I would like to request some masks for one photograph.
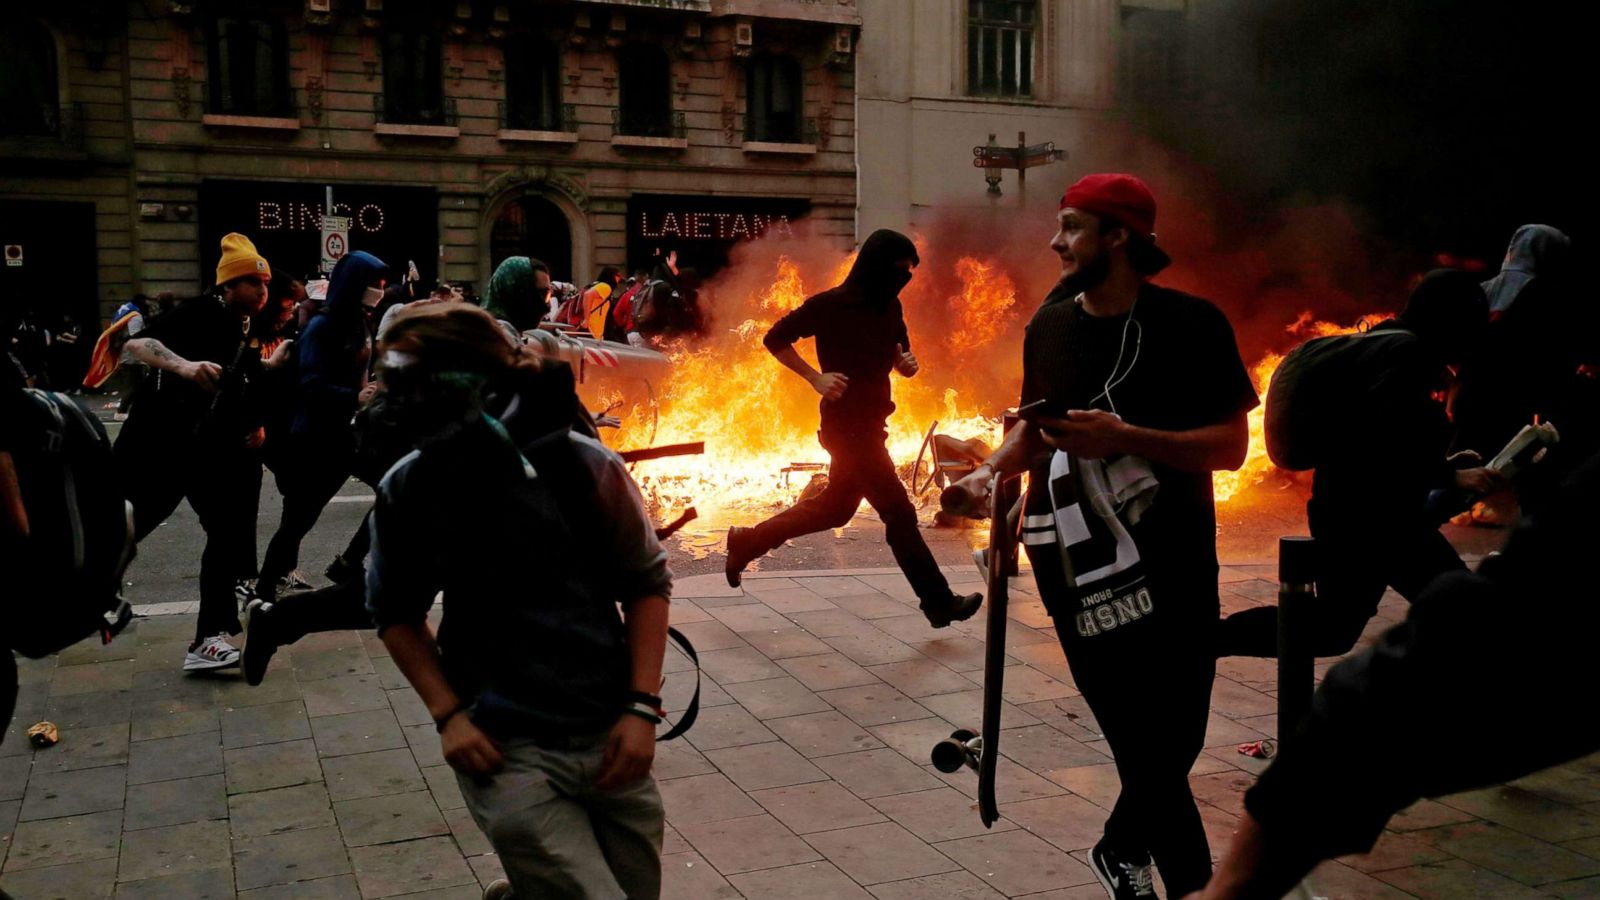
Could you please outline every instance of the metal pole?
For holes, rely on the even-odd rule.
[[[1025,132],[1018,131],[1018,209],[1026,209],[1026,197],[1025,180],[1026,168],[1025,154],[1027,145]]]
[[[1311,537],[1285,536],[1279,540],[1278,665],[1278,736],[1280,753],[1300,721],[1309,712],[1314,691],[1314,663],[1308,630],[1311,603],[1315,602],[1315,542]]]

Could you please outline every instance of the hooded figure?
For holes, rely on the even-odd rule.
[[[897,232],[879,229],[867,238],[843,284],[810,298],[776,322],[764,337],[764,345],[781,363],[805,379],[821,395],[819,440],[831,459],[826,489],[753,528],[733,527],[728,534],[725,573],[730,586],[738,586],[746,564],[795,537],[846,525],[865,498],[876,511],[885,527],[885,537],[920,602],[920,607],[932,627],[944,627],[973,615],[981,603],[981,594],[955,595],[918,530],[917,516],[886,447],[886,418],[896,409],[891,398],[890,372],[911,378],[918,373],[898,296],[920,259],[912,241]],[[813,337],[821,372],[814,371],[793,347],[797,340]]]
[[[315,439],[350,435],[350,421],[358,406],[357,397],[365,381],[371,346],[366,309],[381,299],[382,290],[373,286],[388,268],[384,262],[364,251],[354,251],[341,258],[330,277],[326,303],[308,323],[298,342],[299,387],[292,428],[292,434]]]
[[[535,329],[549,311],[549,288],[540,291],[537,287],[532,260],[524,256],[513,256],[502,261],[488,281],[484,297],[484,309],[496,318],[508,322],[519,332]]]
[[[1550,226],[1531,224],[1518,228],[1511,239],[1500,273],[1482,284],[1489,301],[1491,314],[1498,316],[1508,310],[1537,275],[1558,276],[1570,252],[1570,239],[1563,232]]]

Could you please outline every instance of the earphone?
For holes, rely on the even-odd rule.
[[[1122,331],[1118,354],[1112,369],[1103,385],[1103,391],[1088,401],[1091,405],[1102,397],[1106,399],[1113,413],[1118,413],[1111,395],[1111,390],[1121,384],[1131,373],[1138,360],[1142,344],[1142,327],[1135,318],[1137,303],[1137,296],[1129,311],[1127,320]],[[1135,350],[1127,368],[1119,378],[1117,374],[1125,354],[1129,327],[1136,327],[1135,338]],[[1075,300],[1081,307],[1082,303],[1081,293]]]

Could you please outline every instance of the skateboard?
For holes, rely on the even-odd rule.
[[[1016,477],[1004,480],[997,476],[990,484],[990,545],[985,554],[987,574],[987,605],[984,684],[981,731],[976,733],[968,729],[959,729],[932,748],[931,761],[941,772],[952,773],[966,766],[978,772],[980,817],[986,828],[999,819],[995,790],[995,776],[998,754],[1005,656],[1008,596],[1007,574],[1013,570],[1017,533],[1007,514],[1014,504],[1020,481]]]

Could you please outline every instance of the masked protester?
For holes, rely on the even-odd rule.
[[[1062,278],[1033,315],[1024,342],[1022,403],[1042,401],[1041,414],[1012,430],[1000,450],[954,487],[976,506],[994,473],[1030,473],[1021,534],[1075,682],[1108,740],[1121,783],[1120,794],[1089,861],[1112,898],[1153,897],[1152,859],[1173,897],[1200,888],[1210,875],[1211,852],[1187,776],[1204,743],[1215,664],[1211,641],[1219,613],[1211,471],[1241,466],[1248,446],[1247,412],[1258,403],[1226,317],[1209,301],[1149,283],[1170,261],[1154,240],[1156,201],[1144,182],[1128,174],[1095,174],[1079,179],[1063,196],[1051,245],[1062,261]]]
[[[1488,312],[1482,289],[1468,272],[1438,269],[1423,277],[1398,318],[1378,325],[1366,334],[1322,338],[1323,363],[1332,367],[1320,380],[1330,388],[1295,395],[1308,408],[1287,410],[1288,415],[1339,425],[1325,429],[1327,445],[1318,448],[1307,519],[1320,558],[1316,603],[1310,607],[1309,644],[1315,656],[1340,656],[1353,649],[1389,586],[1411,601],[1439,575],[1466,568],[1427,508],[1430,491],[1448,489],[1487,495],[1504,483],[1497,472],[1480,466],[1456,470],[1446,459],[1450,428],[1442,405],[1433,398],[1448,385],[1448,365],[1459,363],[1480,343]],[[1265,606],[1234,613],[1222,622],[1218,656],[1277,656],[1277,607]]]
[[[238,665],[239,652],[228,640],[239,631],[235,582],[247,558],[253,563],[256,497],[260,489],[261,465],[255,451],[264,441],[256,392],[252,390],[250,373],[259,367],[259,351],[245,344],[251,320],[265,305],[271,269],[246,236],[231,233],[222,239],[222,254],[216,271],[217,287],[210,295],[191,299],[153,321],[124,347],[124,359],[151,367],[156,373],[141,386],[113,450],[121,469],[140,474],[125,486],[134,511],[135,540],[142,540],[186,498],[197,513],[206,537],[201,559],[200,602],[195,638],[185,657],[184,670],[204,670]]]
[[[555,307],[552,301],[554,283],[547,266],[539,260],[519,256],[507,258],[499,264],[490,278],[485,291],[483,308],[506,325],[509,330],[517,334],[538,328],[540,322],[550,318]]]
[[[621,459],[598,443],[558,427],[525,444],[500,419],[489,416],[488,387],[548,365],[503,339],[493,320],[476,309],[444,304],[401,316],[385,337],[381,372],[390,413],[420,445],[383,477],[373,514],[373,549],[367,583],[368,606],[396,665],[416,690],[439,730],[443,757],[455,770],[468,810],[503,862],[510,885],[491,886],[486,896],[655,898],[660,895],[663,809],[651,776],[671,581],[662,549]],[[523,413],[553,425],[571,414],[565,397],[537,389],[517,394]],[[437,637],[426,617],[442,590],[442,614]]]
[[[753,528],[733,527],[728,534],[725,572],[730,586],[738,586],[746,564],[794,537],[844,526],[850,521],[864,497],[878,513],[885,525],[887,541],[920,602],[921,610],[935,628],[971,617],[981,604],[982,594],[955,595],[919,532],[916,514],[886,449],[886,419],[896,409],[891,399],[890,372],[912,378],[920,368],[911,348],[898,295],[920,260],[913,242],[899,233],[882,229],[867,237],[844,284],[810,298],[775,324],[764,338],[765,347],[785,366],[807,381],[821,397],[819,440],[831,457],[827,489]],[[813,336],[822,372],[815,371],[794,348],[795,341]]]
[[[256,593],[269,601],[288,583],[298,563],[299,543],[315,524],[325,506],[350,476],[356,439],[352,423],[366,385],[371,347],[369,312],[382,301],[385,263],[366,252],[356,251],[342,256],[330,277],[327,303],[312,317],[296,344],[297,374],[286,458],[277,474],[284,502],[279,524],[263,557]]]

